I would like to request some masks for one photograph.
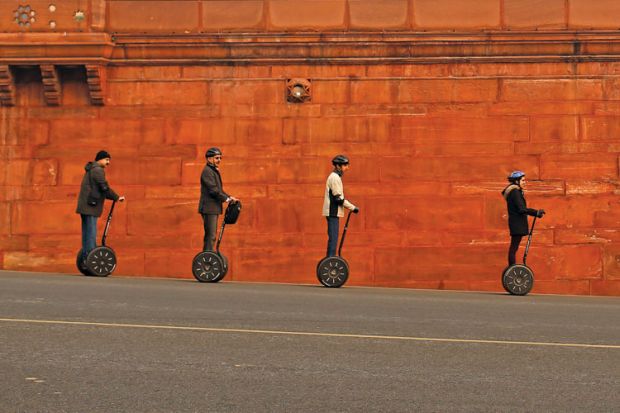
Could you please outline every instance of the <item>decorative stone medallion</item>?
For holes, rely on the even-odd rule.
[[[29,27],[36,22],[36,13],[30,5],[19,5],[17,9],[14,12],[14,21],[21,27]]]

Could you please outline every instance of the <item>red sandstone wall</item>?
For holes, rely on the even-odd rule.
[[[348,197],[363,210],[353,218],[344,253],[352,266],[351,284],[455,289],[500,290],[508,239],[505,204],[499,193],[510,170],[523,168],[531,179],[527,202],[549,213],[539,225],[528,262],[536,271],[535,292],[620,295],[620,218],[618,192],[620,95],[618,91],[620,64],[609,57],[595,61],[535,61],[519,58],[511,62],[487,56],[482,60],[448,62],[439,42],[429,50],[444,61],[394,62],[357,58],[348,64],[287,64],[285,55],[272,64],[197,62],[156,60],[142,63],[126,49],[115,48],[107,64],[105,106],[91,106],[87,83],[78,75],[61,76],[62,106],[50,107],[37,74],[24,72],[15,79],[15,106],[0,108],[0,269],[74,272],[75,254],[80,245],[80,224],[74,208],[84,163],[103,147],[114,155],[107,175],[114,188],[129,199],[117,209],[109,240],[121,259],[116,274],[191,278],[190,262],[202,243],[202,222],[197,212],[198,184],[205,148],[216,144],[224,149],[222,172],[226,190],[245,201],[240,223],[227,229],[222,250],[233,263],[228,279],[237,280],[315,283],[314,267],[325,251],[325,221],[320,215],[324,183],[332,156],[342,151],[352,158],[352,170],[344,177]],[[466,1],[338,1],[109,1],[90,14],[84,28],[65,23],[66,30],[152,31],[173,30],[203,31],[251,29],[278,32],[275,38],[286,39],[283,30],[412,30],[542,28],[610,28],[620,15],[616,2],[550,1],[479,1],[473,10]],[[295,105],[285,101],[286,79],[294,77],[312,80],[312,102]],[[364,46],[371,56],[383,53],[380,42]],[[144,19],[128,18],[137,7]],[[163,2],[174,12],[158,13]],[[343,57],[353,50],[338,44]],[[16,31],[2,22],[0,30]],[[381,14],[372,5],[382,3]]]

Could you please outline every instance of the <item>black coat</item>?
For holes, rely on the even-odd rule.
[[[508,212],[510,235],[513,236],[524,236],[529,234],[527,215],[533,216],[537,216],[537,210],[531,208],[527,208],[527,206],[523,191],[518,185],[508,185],[502,192],[502,194],[506,200]]]
[[[85,215],[100,217],[103,211],[104,199],[118,200],[119,196],[110,188],[106,180],[104,168],[95,162],[90,162],[85,165],[85,173],[81,185],[76,212],[80,214]],[[88,205],[88,199],[89,195],[97,201],[95,206]]]
[[[221,175],[215,166],[206,164],[201,175],[201,194],[199,204],[198,212],[202,214],[222,214],[223,210],[222,205],[229,197],[223,190]]]

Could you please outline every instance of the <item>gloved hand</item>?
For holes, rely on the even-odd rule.
[[[542,218],[545,214],[546,213],[544,209],[539,209],[537,212],[537,216],[538,218]]]
[[[360,208],[356,207],[353,209],[353,213],[357,214],[359,213],[359,209]]]

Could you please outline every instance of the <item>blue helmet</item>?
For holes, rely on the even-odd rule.
[[[511,181],[516,181],[520,179],[525,176],[525,173],[523,171],[517,170],[515,171],[514,171],[508,176],[508,180]]]

